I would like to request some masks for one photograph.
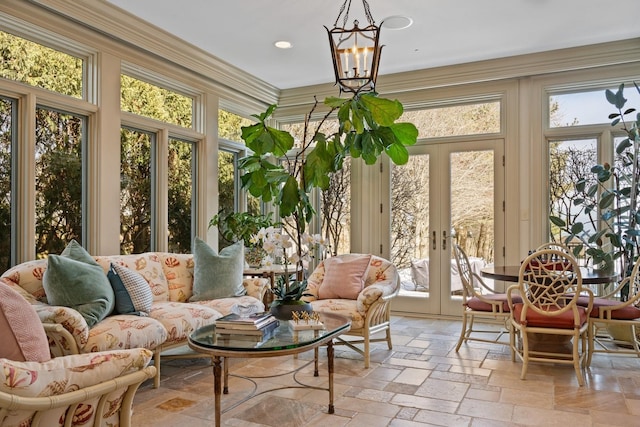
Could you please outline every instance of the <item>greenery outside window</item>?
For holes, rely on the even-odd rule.
[[[168,252],[179,253],[190,253],[192,240],[194,236],[194,222],[195,200],[193,196],[195,192],[194,181],[196,164],[195,149],[195,143],[174,138],[170,138],[169,142],[168,165]]]
[[[75,115],[39,106],[36,111],[36,135],[35,158],[36,182],[36,256],[40,258],[52,253],[57,254],[63,251],[68,242],[73,239],[83,243],[83,213],[84,209],[83,198],[85,182],[84,178],[86,117]]]
[[[3,237],[0,241],[0,272],[3,272],[12,266],[13,240],[13,233],[12,229],[14,213],[13,168],[13,151],[16,123],[15,119],[17,102],[12,99],[0,97],[0,207],[0,233]]]
[[[120,202],[121,254],[130,254],[147,252],[154,249],[154,240],[152,218],[152,195],[155,194],[152,166],[155,155],[155,147],[156,135],[152,133],[124,127],[121,131],[121,164],[120,177],[121,183]]]
[[[79,58],[8,33],[0,30],[0,56],[2,63],[0,70],[0,77],[25,83],[30,85],[77,98],[82,98],[83,92],[83,74],[84,60]]]

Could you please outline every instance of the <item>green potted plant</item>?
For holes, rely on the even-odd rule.
[[[640,215],[638,199],[640,195],[640,117],[635,108],[624,108],[627,100],[624,96],[624,84],[621,84],[616,92],[607,89],[605,93],[608,102],[618,110],[608,116],[613,127],[622,124],[621,128],[625,133],[625,137],[616,148],[616,160],[613,166],[607,163],[594,165],[590,171],[595,174],[596,182],[588,186],[588,179],[584,178],[576,181],[575,190],[580,196],[574,200],[574,205],[582,207],[582,212],[586,214],[578,217],[586,220],[575,220],[571,223],[556,216],[550,216],[550,222],[566,233],[565,243],[580,242],[573,248],[575,256],[583,252],[592,259],[594,266],[620,271],[622,278],[629,275],[638,257],[640,245]],[[621,295],[623,302],[628,296],[628,288]],[[588,215],[599,210],[600,214],[593,216]],[[640,88],[634,83],[636,89],[640,94]]]
[[[304,251],[309,237],[305,230],[315,214],[309,195],[313,188],[326,189],[329,185],[329,176],[342,168],[343,160],[348,154],[353,158],[362,158],[366,164],[374,164],[384,152],[397,165],[405,164],[408,160],[407,146],[415,144],[418,134],[417,128],[411,123],[397,122],[403,112],[403,106],[399,101],[382,98],[373,92],[356,94],[349,98],[327,97],[323,103],[329,110],[314,128],[310,121],[319,104],[316,100],[310,112],[305,118],[303,136],[300,149],[294,150],[294,137],[288,132],[271,127],[267,123],[278,106],[272,105],[263,113],[255,116],[257,123],[242,128],[242,138],[252,154],[240,160],[240,168],[245,171],[241,178],[243,187],[264,202],[273,202],[279,209],[280,217],[292,227],[284,229],[292,241],[294,253],[290,260],[295,267],[293,271],[303,271],[304,262],[309,259],[310,251]],[[289,282],[286,274],[281,295],[294,295],[287,300],[299,299],[306,288],[306,282]],[[338,130],[328,135],[320,131],[324,123],[337,113]],[[292,294],[290,288],[296,289]]]
[[[260,266],[261,261],[265,254],[258,242],[252,240],[252,236],[258,233],[259,230],[276,225],[278,224],[272,219],[272,213],[255,215],[247,212],[227,212],[221,209],[216,215],[212,217],[209,223],[209,227],[217,226],[220,234],[224,240],[230,244],[240,241],[244,241],[245,251],[245,259],[250,267],[255,267]]]

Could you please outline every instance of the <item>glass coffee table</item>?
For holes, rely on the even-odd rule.
[[[211,356],[213,365],[215,408],[215,425],[220,427],[220,419],[221,413],[228,411],[251,398],[264,393],[284,388],[311,388],[329,391],[328,413],[334,414],[333,391],[334,352],[332,339],[350,330],[351,320],[341,315],[326,313],[319,313],[323,329],[312,329],[294,330],[287,321],[280,321],[280,325],[260,342],[252,341],[241,336],[225,335],[224,339],[217,335],[215,325],[208,325],[197,329],[188,337],[188,345],[195,352]],[[254,387],[251,393],[240,401],[221,411],[221,394],[228,394],[228,380],[229,376],[227,358],[255,358],[274,357],[299,354],[314,349],[314,359],[292,371],[296,385],[273,388],[256,393],[257,385],[253,378],[237,375],[231,375],[253,381]],[[312,362],[314,363],[314,376],[318,376],[318,348],[323,345],[327,345],[328,387],[326,388],[303,384],[296,377],[296,373]],[[254,378],[268,378],[273,376],[253,377]]]

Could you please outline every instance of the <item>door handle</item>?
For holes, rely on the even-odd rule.
[[[437,243],[436,242],[437,237],[436,236],[436,231],[433,231],[432,234],[432,242],[433,250],[436,250]]]
[[[442,250],[446,250],[447,248],[447,233],[448,232],[444,231],[442,233]]]

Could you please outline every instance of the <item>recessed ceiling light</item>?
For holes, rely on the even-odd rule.
[[[406,29],[412,25],[413,21],[411,18],[404,16],[396,15],[394,16],[390,16],[382,20],[382,26],[385,28],[396,30]]]
[[[288,41],[277,41],[273,44],[278,48],[283,49],[288,49],[293,47],[292,43]]]

